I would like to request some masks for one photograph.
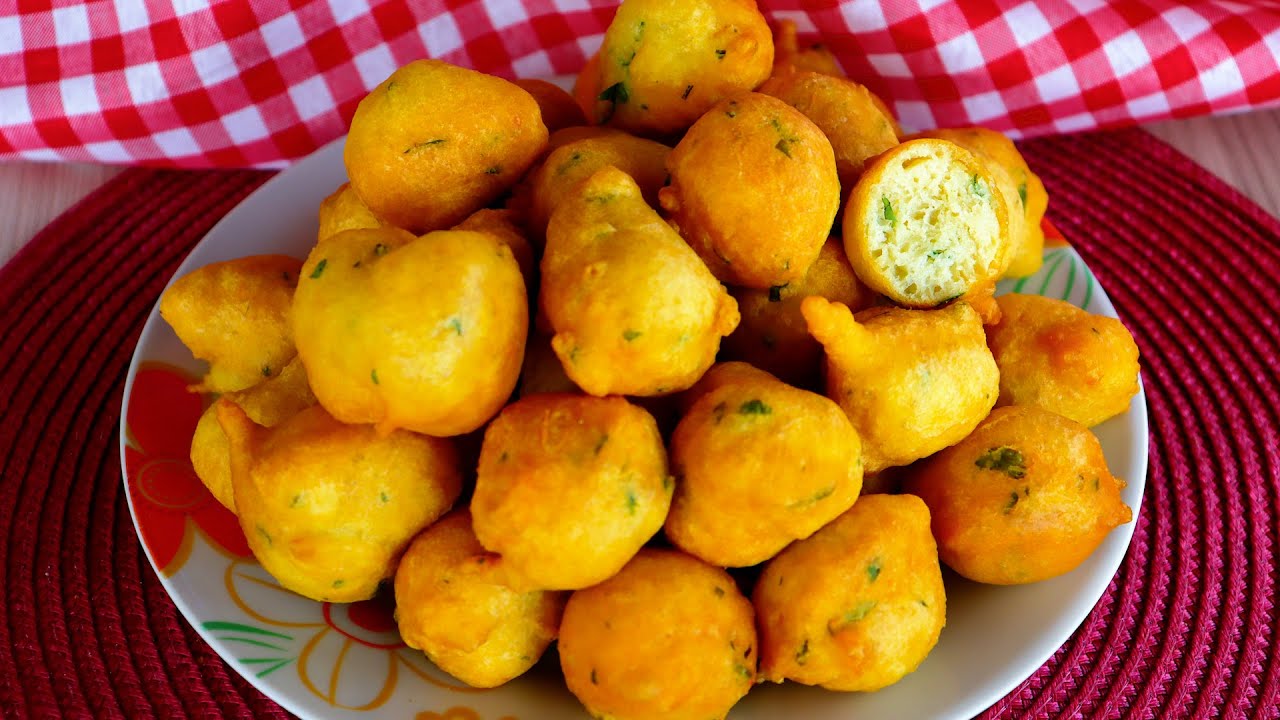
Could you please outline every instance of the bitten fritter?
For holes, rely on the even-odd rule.
[[[832,52],[821,44],[815,43],[802,48],[798,44],[796,23],[791,20],[782,20],[776,24],[774,34],[775,57],[772,78],[793,72],[811,71],[842,78],[846,75]]]
[[[659,192],[659,201],[674,226],[720,280],[733,285],[763,289],[802,279],[828,237],[840,200],[840,189],[832,146],[822,131],[800,112],[774,97],[748,92],[720,102],[693,125],[667,158],[672,183]]]
[[[510,246],[488,232],[438,231],[416,238],[401,230],[347,230],[316,245],[305,264],[293,305],[293,325],[299,353],[318,401],[343,423],[376,423],[380,432],[401,428],[439,437],[465,434],[485,424],[510,397],[518,378],[528,326],[528,308],[524,282]]]
[[[588,118],[640,134],[662,136],[683,131],[723,98],[755,88],[770,75],[774,58],[772,35],[754,0],[623,0],[606,32],[599,54],[599,90],[594,114]]]
[[[731,293],[738,302],[741,320],[737,328],[723,343],[724,357],[747,362],[776,376],[789,384],[807,388],[820,386],[822,349],[809,333],[800,308],[805,297],[816,295],[845,305],[855,312],[874,305],[878,296],[858,280],[846,258],[840,240],[831,237],[823,246],[818,257],[801,280],[767,289],[732,288]]]
[[[548,136],[537,101],[526,91],[506,80],[434,60],[418,60],[401,67],[360,101],[352,119],[343,157],[352,187],[374,214],[412,232],[420,233],[447,228],[489,203],[523,176],[544,149]]]
[[[484,548],[499,554],[511,586],[518,589],[574,590],[600,582],[613,575],[660,529],[670,504],[672,488],[664,445],[653,417],[620,397],[596,398],[586,396],[546,393],[527,396],[508,406],[487,427],[479,461],[476,489],[471,504],[475,532]]]
[[[400,561],[395,577],[396,620],[405,645],[423,651],[434,664],[472,687],[487,688],[500,686],[530,669],[556,637],[566,597],[563,593],[539,591],[517,592],[506,585],[492,555],[486,552],[474,535],[470,513],[463,508],[449,514],[417,535]]]
[[[861,175],[867,162],[899,143],[891,116],[884,112],[872,93],[863,86],[845,78],[814,72],[794,72],[772,78],[759,88],[759,92],[778,98],[798,110],[817,125],[830,141],[835,154],[837,170],[843,194],[849,193]]]
[[[385,223],[374,214],[351,188],[350,183],[345,183],[322,201],[318,213],[318,242],[344,230],[382,227]]]
[[[894,147],[875,158],[866,167],[848,199],[843,218],[843,239],[850,264],[864,283],[902,305],[917,308],[934,307],[990,286],[1003,274],[1011,258],[1006,205],[986,166],[965,149],[946,140],[916,139]]]
[[[996,299],[1002,311],[1002,320],[987,330],[988,342],[1000,371],[1000,396],[996,405],[1031,405],[1053,412],[1090,427],[1126,411],[1139,388],[1139,350],[1130,333],[1119,320],[1089,313],[1066,302],[1035,295],[1007,294]]]
[[[839,405],[818,394],[793,388],[765,373],[741,373],[701,396],[681,419],[672,437],[671,461],[677,481],[672,506],[665,525],[667,538],[681,549],[717,566],[744,567],[768,560],[794,540],[806,538],[850,507],[859,495],[862,482],[861,442]]]
[[[295,357],[281,372],[244,391],[223,394],[223,398],[235,403],[257,424],[271,428],[316,403],[301,362]],[[216,405],[210,405],[201,416],[197,424],[191,441],[190,458],[196,475],[222,505],[234,513],[235,507],[230,465],[230,448],[229,441],[217,418]]]
[[[542,120],[548,131],[553,132],[568,127],[583,126],[587,124],[586,117],[572,95],[553,83],[541,79],[519,78],[511,82],[530,94],[539,105]]]
[[[703,720],[723,717],[751,688],[756,678],[757,638],[752,607],[726,572],[675,550],[644,549],[616,575],[600,584],[574,593],[566,604],[558,650],[567,686],[593,716],[615,720]]]
[[[298,259],[277,255],[257,255],[203,266],[174,281],[165,291],[159,306],[160,313],[195,358],[209,363],[209,369],[201,383],[191,389],[202,392],[232,392],[246,389],[278,373],[297,354],[289,321],[290,305],[302,263]]]
[[[967,128],[938,129],[918,134],[914,137],[930,137],[947,140],[967,149],[985,164],[1006,202],[1009,228],[1011,261],[1004,275],[1020,277],[1034,274],[1042,264],[1044,233],[1041,225],[1047,206],[1048,198],[1044,187],[1038,176],[1033,173],[1012,141],[1000,132],[978,127]]]
[[[998,395],[998,369],[987,345],[979,315],[965,303],[956,303],[940,310],[922,311],[878,307],[859,313],[857,321],[845,306],[812,296],[804,301],[801,308],[810,330],[827,351],[827,395],[842,406],[862,440],[866,472],[876,472],[924,458],[965,438],[990,411]]]
[[[712,365],[721,341],[740,321],[736,303],[682,239],[645,203],[638,185],[622,171],[608,166],[575,187],[554,211],[547,232],[547,244],[541,267],[540,303],[554,332],[552,346],[570,378],[588,394],[660,395],[688,388]]]
[[[891,685],[916,669],[937,643],[946,618],[946,599],[935,541],[931,535],[929,510],[919,498],[909,495],[870,495],[860,498],[851,509],[806,540],[797,541],[768,563],[752,594],[761,634],[761,678],[775,682],[789,680],[839,691],[873,691]]]
[[[1085,426],[1037,407],[1015,406],[996,409],[971,435],[913,469],[903,489],[924,499],[932,514],[932,526],[942,561],[958,573],[974,581],[1002,585],[1032,583],[1072,571],[1092,553],[1112,529],[1131,520],[1132,514],[1119,495],[1126,483],[1110,474],[1100,443]]]
[[[219,399],[216,413],[231,446],[231,464],[236,510],[250,549],[263,567],[287,589],[317,601],[351,602],[372,598],[380,582],[393,576],[399,557],[414,536],[446,512],[459,495],[461,480],[456,454],[449,441],[397,430],[382,436],[369,425],[346,425],[336,420],[320,406],[312,406],[269,430],[256,424],[234,402]]]
[[[636,137],[619,132],[600,137],[586,138],[565,144],[551,152],[541,166],[534,171],[529,181],[531,203],[528,224],[535,237],[541,240],[554,209],[580,184],[604,167],[613,166],[625,173],[639,186],[646,203],[656,206],[658,193],[667,178],[665,164],[670,148],[657,142]]]

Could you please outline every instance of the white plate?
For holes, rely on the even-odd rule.
[[[373,608],[322,605],[282,591],[252,559],[238,558],[214,541],[209,528],[219,522],[211,497],[197,497],[199,488],[168,492],[162,486],[176,471],[191,483],[184,457],[157,457],[151,452],[125,471],[134,523],[140,527],[161,511],[186,513],[182,550],[161,568],[149,543],[147,551],[173,601],[209,644],[247,680],[290,711],[305,718],[414,718],[416,713],[452,720],[587,717],[548,661],[503,688],[480,692],[464,688],[428,663],[419,652],[398,645],[398,637]],[[844,694],[790,684],[757,686],[731,713],[732,720],[763,718],[970,718],[996,702],[1042,665],[1084,620],[1111,581],[1126,552],[1135,525],[1130,523],[1115,530],[1080,568],[1055,580],[1019,587],[991,587],[948,577],[948,622],[934,651],[918,670],[894,686],[872,694]],[[211,263],[253,254],[280,253],[304,258],[316,239],[318,203],[345,180],[340,139],[270,180],[217,224],[184,261],[175,277]],[[1113,473],[1129,482],[1122,498],[1137,514],[1146,481],[1148,443],[1146,397],[1140,392],[1126,413],[1095,428]],[[1073,248],[1047,247],[1045,266],[1038,275],[1021,282],[1021,291],[1064,298],[1093,312],[1115,317],[1113,306]],[[203,371],[153,309],[136,348],[125,391],[124,414],[130,425],[168,421],[131,410],[138,370],[160,362],[198,377]],[[140,523],[139,505],[166,498],[163,511],[147,506]],[[133,440],[122,422],[121,454]],[[153,375],[138,392],[157,392]],[[166,407],[164,402],[147,402],[146,408]]]

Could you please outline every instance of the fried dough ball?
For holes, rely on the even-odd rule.
[[[455,451],[449,441],[398,431],[380,435],[371,426],[341,424],[319,406],[311,406],[269,430],[256,424],[233,401],[218,400],[216,414],[230,442],[233,486],[240,525],[257,560],[285,588],[316,601],[351,602],[372,598],[382,580],[392,577],[398,558],[414,536],[447,511],[459,494],[461,481]]]
[[[789,680],[839,691],[873,691],[891,685],[916,669],[936,644],[945,622],[946,600],[936,544],[931,534],[929,510],[919,498],[909,495],[870,495],[860,498],[851,509],[806,540],[797,541],[769,562],[755,587],[753,599],[760,627],[762,679],[778,682]]]
[[[512,211],[496,209],[481,209],[476,212],[451,229],[456,230],[464,230],[488,233],[508,246],[518,265],[527,289],[535,285],[537,268],[533,249],[522,230],[515,224]]]
[[[1119,320],[1089,313],[1066,302],[1035,295],[1008,294],[997,298],[1003,317],[1001,322],[987,329],[988,342],[1000,371],[1000,395],[996,405],[1032,405],[1058,414],[1087,426],[1093,426],[1126,411],[1139,386],[1139,351],[1130,333]]]
[[[835,402],[814,393],[794,388],[764,373],[731,372],[735,376],[701,396],[681,419],[672,437],[671,460],[678,481],[665,528],[668,539],[681,549],[717,566],[745,567],[768,560],[794,540],[806,538],[850,507],[859,495],[862,482],[861,443],[848,418]]]
[[[576,589],[598,583],[615,574],[660,529],[670,504],[672,488],[664,445],[653,417],[619,397],[602,398],[548,393],[527,396],[503,409],[486,430],[471,507],[476,535],[485,548],[500,555],[511,585],[517,589]]]
[[[599,93],[594,120],[640,134],[665,135],[683,131],[723,98],[755,88],[771,74],[774,56],[772,35],[754,0],[624,0],[607,30],[599,54]]]
[[[522,366],[519,393],[520,397],[541,393],[577,393],[581,391],[566,374],[563,366],[551,347],[550,338],[542,333],[534,332],[526,344],[525,358]]]
[[[560,663],[569,689],[594,717],[616,720],[701,720],[724,717],[752,686],[756,677],[757,639],[752,607],[726,571],[674,550],[643,549],[615,576],[600,584],[574,593],[566,605],[559,644]]]
[[[309,387],[305,370],[296,356],[281,372],[246,390],[232,393],[226,393],[222,397],[236,404],[257,424],[272,427],[315,404],[316,400]],[[220,503],[230,511],[235,512],[234,496],[231,477],[229,441],[217,418],[216,405],[210,405],[201,416],[196,426],[191,442],[190,457],[195,473]]]
[[[958,573],[974,581],[1002,585],[1030,583],[1054,577],[1073,570],[1093,552],[1112,529],[1131,520],[1132,514],[1119,495],[1126,483],[1109,473],[1100,443],[1085,426],[1037,407],[1015,406],[996,409],[970,436],[913,469],[903,489],[921,497],[929,507],[942,561]]]
[[[859,313],[857,321],[845,306],[815,296],[803,300],[802,311],[811,332],[824,347],[827,355],[827,395],[842,406],[862,440],[866,472],[876,472],[926,457],[963,439],[991,411],[998,394],[998,369],[987,345],[979,315],[965,303],[956,303],[936,311],[917,311],[898,308],[875,308]]]
[[[319,228],[318,233],[318,240],[322,240],[344,230],[382,227],[385,223],[374,214],[351,188],[349,183],[345,183],[322,201],[318,213]]]
[[[712,365],[722,337],[733,331],[739,320],[736,302],[674,231],[645,203],[638,185],[622,171],[608,166],[575,187],[558,206],[549,223],[542,272],[540,303],[555,333],[551,344],[570,378],[588,394],[659,395],[688,388]]]
[[[845,78],[814,72],[794,72],[772,78],[759,88],[759,92],[778,98],[800,111],[828,137],[835,154],[837,172],[844,193],[850,192],[861,175],[867,162],[899,143],[891,116],[884,112],[874,95],[861,85]]]
[[[847,76],[832,52],[820,43],[814,43],[802,49],[798,46],[796,22],[790,20],[783,20],[777,23],[774,34],[775,55],[772,76],[777,77],[788,73],[810,71],[841,78]]]
[[[962,296],[1002,276],[1011,258],[1006,206],[987,168],[965,149],[946,140],[918,139],[893,147],[868,164],[848,200],[843,219],[843,237],[849,261],[861,280],[873,289],[908,307],[931,308]]]
[[[765,371],[745,362],[739,361],[716,362],[692,387],[676,396],[679,400],[678,407],[681,416],[688,413],[695,403],[705,395],[724,386],[743,383],[766,382],[775,378]]]
[[[606,166],[614,166],[631,177],[640,188],[646,203],[656,206],[658,193],[667,178],[665,164],[670,148],[660,143],[621,133],[613,133],[602,137],[586,138],[565,144],[551,152],[541,166],[534,171],[530,181],[531,205],[528,223],[535,237],[542,238],[554,210],[578,185]]]
[[[289,318],[291,299],[298,281],[301,264],[297,259],[279,255],[256,255],[204,266],[174,281],[165,291],[160,301],[159,312],[196,359],[207,361],[210,369],[192,391],[221,393],[246,389],[279,372],[296,354]]]
[[[774,375],[792,385],[809,388],[820,375],[823,349],[809,333],[799,306],[805,297],[815,295],[844,304],[855,312],[873,305],[878,296],[857,279],[846,258],[840,240],[831,237],[823,246],[818,257],[801,280],[767,289],[734,288],[730,291],[738,303],[741,319],[737,329],[723,342],[724,356],[745,361]]]
[[[435,665],[471,686],[492,689],[530,670],[556,636],[566,597],[563,593],[539,591],[515,592],[503,582],[500,570],[474,536],[470,513],[463,508],[449,514],[417,535],[402,558],[395,575],[396,620],[405,645],[423,651]]]
[[[377,423],[380,433],[402,428],[440,437],[467,433],[483,425],[509,399],[518,378],[529,323],[525,286],[511,248],[488,232],[438,231],[416,238],[400,230],[347,230],[316,245],[305,264],[293,305],[293,325],[300,355],[318,401],[339,420],[350,423]]]
[[[1044,241],[1044,235],[1041,224],[1047,205],[1047,194],[1041,181],[1031,170],[1012,141],[1000,132],[978,127],[966,128],[940,129],[920,133],[915,137],[929,137],[947,140],[967,149],[985,164],[1006,202],[1009,228],[1011,261],[1004,275],[1019,277],[1034,274],[1041,267]]]
[[[694,124],[668,157],[671,184],[659,191],[659,201],[672,223],[717,277],[728,284],[764,289],[802,279],[827,238],[840,201],[840,188],[831,144],[816,125],[798,111],[774,97],[749,92],[721,102]]]
[[[398,69],[360,102],[351,121],[343,158],[353,188],[374,214],[416,234],[449,227],[489,203],[524,175],[546,146],[548,134],[537,102],[523,89],[505,80],[435,60],[417,60]]]
[[[587,121],[583,111],[579,106],[572,95],[553,83],[541,79],[519,78],[511,82],[530,94],[539,105],[542,121],[550,133],[568,127],[585,126]]]

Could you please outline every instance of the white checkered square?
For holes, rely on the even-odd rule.
[[[33,118],[31,114],[29,100],[26,86],[0,86],[0,127],[9,126],[16,126],[33,122]]]
[[[893,103],[898,114],[898,119],[905,131],[910,132],[937,127],[937,123],[928,103],[915,101],[901,101]]]
[[[528,22],[529,16],[522,3],[516,0],[483,0],[484,7],[494,28],[498,30]]]
[[[190,131],[185,127],[176,127],[176,128],[154,134],[152,138],[161,149],[166,157],[173,158],[195,155],[201,153],[201,147]]]
[[[237,75],[238,69],[227,44],[219,42],[207,47],[196,50],[190,54],[191,60],[202,83],[206,87],[211,87],[231,78]]]
[[[94,82],[94,75],[80,75],[60,80],[58,84],[63,110],[67,115],[72,117],[92,114],[100,112],[101,108]]]
[[[1103,49],[1114,71],[1117,78],[1123,78],[1141,69],[1150,67],[1151,59],[1144,43],[1136,30],[1131,30],[1103,44]]]
[[[912,77],[912,72],[904,57],[900,54],[888,53],[867,54],[866,58],[872,65],[881,77],[908,78]]]
[[[384,81],[398,66],[388,48],[384,43],[373,47],[355,57],[354,62],[356,69],[360,76],[364,87],[370,89]]]
[[[963,73],[986,66],[986,61],[973,32],[964,32],[956,37],[937,45],[937,51],[944,66],[952,73]]]
[[[83,5],[73,5],[68,7],[56,8],[52,10],[55,33],[55,39],[58,45],[63,46],[86,42],[91,38],[87,8]],[[8,38],[0,36],[0,43],[9,42]]]
[[[273,56],[280,56],[302,46],[307,41],[295,14],[290,12],[283,15],[263,25],[260,31],[266,46]]]
[[[1073,67],[1069,65],[1065,65],[1035,78],[1035,83],[1041,97],[1045,102],[1049,103],[1079,95],[1080,89]]]
[[[1171,109],[1167,95],[1162,91],[1126,102],[1126,106],[1129,112],[1134,118],[1161,117],[1168,113]]]
[[[85,144],[85,151],[96,160],[105,163],[126,163],[132,159],[132,155],[121,142],[113,140]]]
[[[1234,58],[1228,57],[1212,68],[1200,74],[1200,81],[1205,93],[1206,100],[1212,101],[1235,94],[1243,90],[1245,86],[1239,67]]]
[[[457,25],[452,16],[448,14],[442,14],[418,26],[418,31],[430,57],[439,57],[462,47],[463,41]]]
[[[328,5],[337,25],[344,25],[367,13],[367,7],[361,2],[357,2],[353,0],[328,0]]]
[[[976,124],[982,123],[993,118],[1001,117],[1008,114],[1008,109],[1001,94],[995,91],[963,97],[962,101],[970,122]]]
[[[513,61],[513,72],[518,77],[527,77],[541,78],[553,74],[553,69],[549,55],[544,51],[540,50]]]
[[[209,4],[207,0],[172,0],[173,9],[177,16],[184,16],[202,12],[209,10]]]
[[[852,0],[840,3],[840,11],[850,29],[855,32],[884,29],[889,27],[879,0]]]
[[[240,110],[224,116],[220,121],[233,141],[238,144],[246,144],[263,138],[268,135],[268,130],[257,107],[250,105]]]
[[[1064,133],[1078,131],[1088,129],[1094,127],[1097,122],[1095,117],[1089,113],[1079,113],[1067,117],[1056,119],[1053,124],[1057,130]]]
[[[143,64],[126,67],[124,72],[127,86],[131,97],[134,103],[140,105],[152,102],[167,94],[167,89],[158,63],[149,62]]]
[[[1160,16],[1183,43],[1188,42],[1211,28],[1210,23],[1202,16],[1189,7],[1179,6],[1168,9]]]
[[[150,22],[145,0],[114,0],[114,7],[118,25],[121,33],[126,33],[147,27]]]
[[[288,93],[301,119],[305,121],[310,120],[334,109],[335,103],[333,98],[323,77],[319,76],[313,76],[302,82],[289,88]]]
[[[1053,28],[1034,2],[1026,2],[1013,8],[1004,14],[1004,18],[1017,43],[1021,47],[1025,47],[1031,44],[1052,32]]]

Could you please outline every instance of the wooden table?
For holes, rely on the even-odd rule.
[[[1280,109],[1223,117],[1170,121],[1148,125],[1147,130],[1173,145],[1246,194],[1274,215],[1280,215],[1280,169],[1274,149],[1280,146]],[[63,210],[119,172],[118,168],[90,165],[16,163],[0,165],[0,265],[5,262],[38,231]]]

